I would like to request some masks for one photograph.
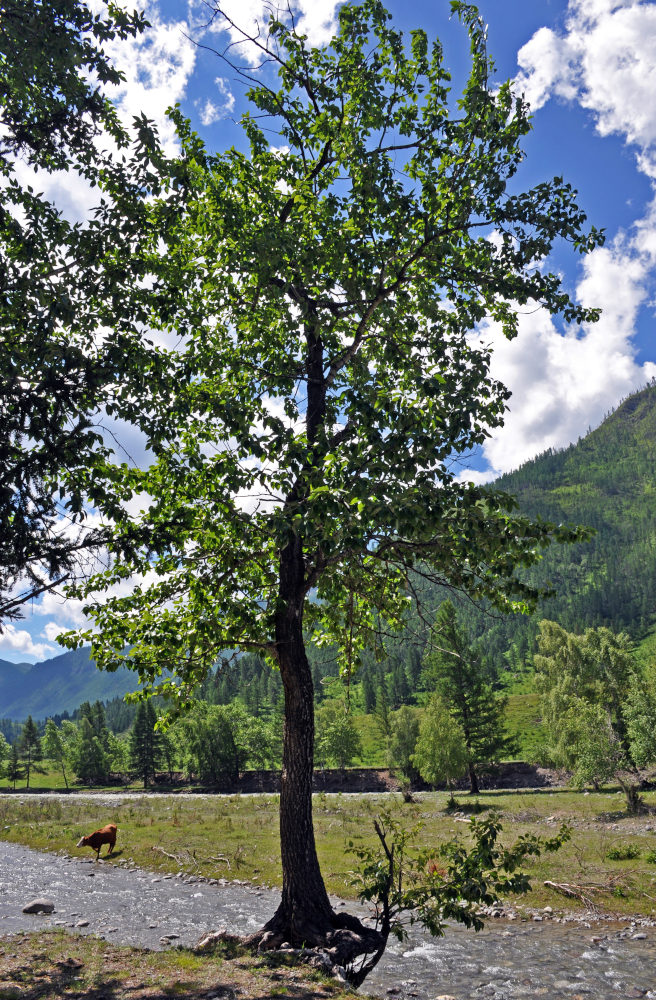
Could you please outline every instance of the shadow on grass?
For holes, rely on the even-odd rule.
[[[452,814],[456,812],[468,815],[477,815],[486,811],[492,807],[488,804],[482,803],[477,800],[462,802],[452,797],[447,803],[444,809],[445,814]]]
[[[171,1000],[176,997],[180,1000],[235,1000],[239,991],[234,988],[222,985],[200,987],[192,981],[177,981],[169,987],[126,986],[120,979],[109,976],[105,979],[102,975],[97,976],[93,986],[81,986],[76,982],[75,971],[61,972],[40,976],[37,981],[29,981],[30,976],[29,969],[25,980],[7,985],[0,983],[0,1000],[56,1000],[66,998],[78,1000],[142,1000]],[[286,997],[294,994],[291,990],[285,990]]]

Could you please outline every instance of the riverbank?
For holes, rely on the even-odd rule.
[[[385,809],[408,829],[421,823],[420,844],[436,851],[443,842],[459,838],[467,840],[469,824],[479,814],[494,811],[500,816],[505,843],[522,835],[553,836],[563,822],[571,827],[573,837],[557,854],[544,856],[526,866],[534,885],[529,904],[538,911],[549,905],[557,915],[584,914],[593,909],[622,917],[656,916],[656,815],[626,816],[622,793],[612,790],[587,794],[547,787],[541,789],[483,790],[479,796],[458,796],[458,808],[449,810],[447,793],[415,793],[412,803],[393,793],[351,795],[320,792],[314,796],[314,816],[319,858],[329,891],[342,898],[356,898],[357,886],[353,871],[358,863],[349,845],[375,844],[374,819]],[[160,876],[170,874],[275,886],[281,885],[277,795],[223,796],[182,793],[175,796],[113,792],[92,794],[0,796],[0,838],[10,842],[89,857],[90,849],[74,849],[81,836],[111,821],[120,829],[111,864],[120,867],[138,866]],[[648,791],[644,797],[652,809],[656,804],[656,792]]]
[[[280,792],[280,772],[276,770],[249,770],[234,777],[226,776],[212,786],[200,785],[180,772],[157,772],[153,786],[148,790],[118,774],[109,785],[90,787],[75,783],[69,788],[63,788],[61,773],[33,774],[30,788],[20,787],[14,789],[10,783],[0,783],[0,794],[16,795],[37,794],[51,791],[63,794],[85,790],[101,792],[118,791],[131,791],[141,794],[156,792],[168,794],[192,793],[197,794],[274,794]],[[397,774],[388,768],[353,767],[344,769],[316,768],[313,774],[313,791],[350,794],[379,793],[400,791],[401,783]],[[565,787],[568,779],[567,772],[547,768],[521,761],[510,761],[489,765],[479,778],[482,790],[531,789]],[[424,792],[430,790],[430,786],[419,780],[411,786],[411,791]],[[464,779],[454,786],[457,792],[467,792],[468,786]]]
[[[52,1000],[69,997],[73,1000],[96,1000],[109,997],[113,1000],[163,1000],[168,997],[186,1000],[257,1000],[286,996],[298,1000],[355,1000],[356,994],[333,980],[324,979],[317,973],[289,965],[270,956],[255,956],[230,949],[219,950],[212,956],[198,956],[186,949],[155,952],[113,945],[99,938],[75,936],[62,931],[26,933],[0,938],[0,997],[4,1000]]]
[[[248,933],[270,916],[279,898],[277,891],[234,883],[212,884],[194,877],[158,876],[135,867],[35,852],[19,845],[6,845],[0,856],[0,996],[5,1000],[54,1000],[55,996],[88,1000],[181,997],[185,1000],[253,1000],[286,996],[296,1000],[353,996],[349,990],[305,967],[293,966],[293,955],[250,955],[228,944],[209,954],[197,954],[192,946],[209,929],[224,926],[232,933]],[[534,1000],[535,996],[615,1000],[619,997],[651,997],[656,963],[656,929],[627,922],[529,921],[524,913],[514,921],[493,918],[480,933],[449,926],[444,937],[436,940],[414,927],[405,942],[391,941],[380,965],[364,984],[366,992],[381,998],[428,1000],[446,996],[459,1000]],[[35,895],[48,896],[55,909],[49,914],[24,914],[23,905]],[[334,898],[333,906],[346,905]]]

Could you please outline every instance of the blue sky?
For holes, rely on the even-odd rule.
[[[527,158],[520,175],[523,188],[554,175],[562,175],[579,190],[579,201],[593,225],[606,228],[607,245],[584,259],[559,251],[550,264],[563,273],[568,289],[580,300],[603,308],[602,320],[596,326],[568,329],[539,311],[526,311],[517,340],[508,344],[490,324],[480,334],[494,347],[493,371],[513,392],[506,424],[472,460],[468,477],[485,481],[550,447],[563,447],[595,425],[624,397],[656,375],[656,200],[656,2],[641,0],[480,0],[479,9],[488,26],[488,48],[495,61],[499,81],[512,78],[534,109],[534,130],[525,143]],[[207,7],[193,0],[189,7],[175,0],[150,0],[144,9],[153,26],[146,38],[114,49],[115,61],[124,68],[128,80],[113,96],[126,119],[143,112],[157,121],[173,147],[175,139],[163,113],[177,100],[212,149],[220,150],[240,140],[234,121],[244,107],[243,89],[217,55],[196,47],[187,35],[220,50],[228,40],[225,33],[203,30]],[[47,594],[24,619],[0,635],[0,659],[34,662],[62,652],[54,640],[58,630],[83,623],[81,606]],[[449,17],[449,0],[387,0],[396,25],[406,30],[419,26],[442,39],[455,83],[467,72],[468,42],[461,27]],[[326,43],[339,5],[335,0],[295,0],[297,15],[315,43]],[[70,214],[80,215],[92,207],[94,196],[71,177],[40,177],[41,186]],[[261,0],[227,0],[226,8],[239,23],[252,22],[265,9]]]

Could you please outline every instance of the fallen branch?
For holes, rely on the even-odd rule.
[[[585,888],[587,888],[593,891],[593,887],[584,887],[579,885],[564,883],[557,883],[546,879],[543,884],[547,887],[552,889],[570,898],[575,898],[581,901],[590,909],[596,912],[598,909],[593,900],[585,893]]]

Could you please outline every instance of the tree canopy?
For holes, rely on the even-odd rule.
[[[642,805],[638,795],[638,778],[636,767],[653,762],[656,749],[653,733],[656,705],[648,684],[635,669],[629,636],[625,633],[616,634],[605,628],[590,628],[580,635],[570,633],[554,622],[543,620],[540,624],[539,651],[535,658],[537,688],[541,694],[543,718],[550,740],[549,752],[557,764],[571,769],[574,784],[592,783],[595,787],[613,776],[623,787],[629,811],[637,811]]]
[[[110,147],[116,151],[127,145],[128,137],[102,88],[123,78],[104,53],[103,44],[116,37],[127,38],[145,29],[143,14],[131,14],[110,3],[103,14],[93,14],[81,0],[11,0],[0,5],[0,178],[3,184],[0,205],[0,541],[0,621],[19,617],[25,601],[67,578],[78,564],[80,554],[101,541],[99,532],[81,530],[86,500],[94,496],[93,473],[99,475],[109,454],[97,425],[101,404],[116,391],[117,359],[114,336],[101,340],[103,288],[107,294],[107,270],[97,266],[116,230],[99,217],[87,223],[65,217],[60,208],[40,192],[38,176],[29,172],[75,171],[83,184],[97,185],[111,162]]]
[[[113,487],[97,498],[111,532],[112,568],[76,591],[90,595],[119,584],[123,591],[87,608],[96,628],[70,637],[71,644],[91,638],[97,663],[111,669],[126,662],[151,689],[177,696],[181,706],[223,650],[257,650],[279,667],[286,700],[280,818],[284,890],[279,911],[264,931],[269,941],[331,942],[342,961],[372,939],[353,918],[332,912],[318,866],[312,824],[313,704],[305,637],[336,645],[344,673],[357,667],[362,649],[401,623],[415,572],[508,609],[528,606],[536,595],[514,575],[518,566],[532,563],[552,540],[577,538],[576,531],[523,518],[508,495],[459,479],[457,460],[502,422],[508,391],[489,374],[489,350],[474,333],[486,316],[515,336],[518,309],[535,302],[573,322],[594,319],[597,312],[576,305],[543,264],[558,239],[584,253],[600,243],[600,233],[588,232],[572,188],[558,177],[522,193],[514,179],[523,157],[520,142],[530,128],[528,107],[506,84],[492,87],[483,26],[474,6],[454,0],[452,8],[470,34],[472,69],[459,100],[454,100],[441,44],[417,29],[405,40],[379,0],[341,7],[337,34],[328,47],[313,49],[292,23],[272,16],[259,36],[247,40],[261,58],[262,70],[232,67],[248,83],[252,110],[240,122],[248,147],[211,154],[177,109],[172,112],[183,152],[167,158],[144,122],[129,170],[105,177],[106,217],[120,220],[122,238],[100,262],[123,281],[106,306],[106,323],[119,330],[131,315],[130,337],[144,324],[158,336],[149,341],[145,373],[129,354],[116,411],[147,434],[153,460],[147,469],[115,469]],[[162,677],[164,667],[177,673],[180,682]],[[139,496],[141,512],[122,503]]]

